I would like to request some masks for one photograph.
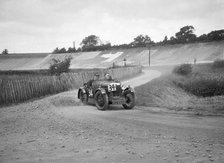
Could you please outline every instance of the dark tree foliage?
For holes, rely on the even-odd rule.
[[[196,41],[196,37],[197,38],[195,34],[194,35],[194,30],[195,30],[193,26],[185,26],[181,28],[180,31],[175,34],[177,41],[180,43],[192,42]]]
[[[61,61],[61,60],[53,58],[49,68],[49,72],[54,75],[60,75],[62,73],[69,72],[70,63],[72,58],[71,56],[67,56],[69,57],[65,57],[65,59]]]
[[[75,53],[76,52],[76,48],[75,47],[73,48],[69,47],[67,51],[65,52],[70,53]]]
[[[214,61],[212,67],[215,68],[224,68],[224,60],[222,60],[218,59]]]
[[[67,52],[65,48],[63,47],[60,51],[60,53],[66,53]]]
[[[151,38],[147,35],[145,35],[145,36],[141,34],[139,35],[133,39],[135,40],[130,44],[134,47],[145,47],[148,41],[149,42],[151,43]]]
[[[195,29],[194,28],[193,26],[189,26],[189,25],[181,28],[180,31],[175,34],[175,38],[174,36],[169,37],[171,38],[169,39],[164,38],[163,42],[158,42],[154,45],[167,45],[171,44],[171,45],[175,44],[186,43],[203,42],[215,41],[219,41],[224,40],[224,30],[220,30],[212,31],[211,32],[207,34],[203,34],[198,37],[193,33]]]
[[[51,53],[55,54],[60,53],[66,53],[67,52],[65,48],[64,47],[60,49],[58,47]]]
[[[82,49],[83,50],[91,48],[96,46],[100,44],[101,41],[100,40],[98,36],[94,35],[90,35],[90,36],[85,37],[80,44]]]
[[[102,51],[111,49],[111,43],[107,42],[108,43],[103,44],[99,37],[94,35],[90,35],[90,36],[84,38],[80,44],[81,45],[81,49],[78,50],[85,51]]]
[[[76,52],[76,48],[75,47],[73,48],[69,47],[67,51],[64,47],[60,49],[58,47],[51,53],[55,54],[66,53],[72,53]]]
[[[224,40],[224,30],[218,30],[216,31],[211,31],[211,32],[207,34],[207,37],[209,41],[217,41]]]
[[[52,53],[54,54],[59,53],[60,53],[60,51],[58,47],[56,47]]]
[[[112,44],[108,43],[106,44],[105,44],[93,46],[82,48],[82,51],[102,51],[111,49],[111,45]]]
[[[114,50],[121,49],[128,49],[133,47],[133,45],[129,44],[121,44],[119,45],[114,45],[110,48],[112,49],[116,49]]]
[[[204,42],[208,41],[207,36],[206,34],[204,34],[200,35],[198,38],[197,36],[197,41],[200,42]]]
[[[4,55],[8,54],[8,50],[6,49],[4,49],[2,53],[2,55]]]
[[[77,52],[81,52],[83,50],[79,47],[76,51]]]
[[[168,39],[167,45],[168,44],[176,44],[178,42],[176,38],[173,36],[171,36],[169,41]]]
[[[169,37],[165,36],[163,42],[166,43],[168,42],[168,38]]]

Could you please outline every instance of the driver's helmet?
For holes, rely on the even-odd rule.
[[[99,76],[101,76],[97,73],[95,74],[94,75],[94,80],[99,80]]]
[[[105,75],[105,79],[108,80],[112,80],[112,78],[110,74],[106,73]]]

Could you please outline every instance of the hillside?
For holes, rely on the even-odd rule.
[[[126,58],[128,63],[135,64],[140,64],[144,66],[148,66],[148,48],[131,48],[133,49],[110,50],[106,51],[86,52],[75,53],[67,54],[11,54],[3,56],[0,56],[0,70],[18,70],[41,69],[48,69],[49,65],[52,58],[57,58],[61,59],[67,55],[71,55],[73,58],[71,64],[71,68],[91,68],[108,67],[112,66],[113,62],[119,65],[123,64],[123,59]],[[219,42],[198,43],[190,44],[185,44],[171,45],[152,47],[151,50],[151,65],[169,65],[178,64],[186,62],[193,62],[194,58],[196,58],[198,62],[208,62],[213,61],[218,58],[224,58],[224,41]]]

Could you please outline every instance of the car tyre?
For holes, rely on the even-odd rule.
[[[106,110],[108,107],[108,98],[107,94],[102,94],[102,92],[101,91],[97,91],[95,95],[95,104],[99,111],[100,110]]]
[[[80,91],[80,99],[83,104],[87,104],[88,102],[88,98],[87,94],[82,91]]]
[[[125,93],[125,98],[126,102],[127,103],[123,104],[123,107],[126,109],[132,109],[135,105],[135,98],[134,93],[127,93],[126,95]]]

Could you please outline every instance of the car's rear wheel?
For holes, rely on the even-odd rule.
[[[126,102],[127,103],[123,104],[123,107],[126,109],[132,109],[135,105],[135,98],[134,93],[127,93],[126,95],[125,93],[125,98]]]
[[[80,99],[83,104],[87,104],[88,102],[88,98],[87,94],[82,91],[80,91]]]
[[[100,110],[106,110],[108,107],[108,98],[107,94],[102,94],[102,92],[101,91],[97,91],[95,95],[95,103],[96,107]]]

